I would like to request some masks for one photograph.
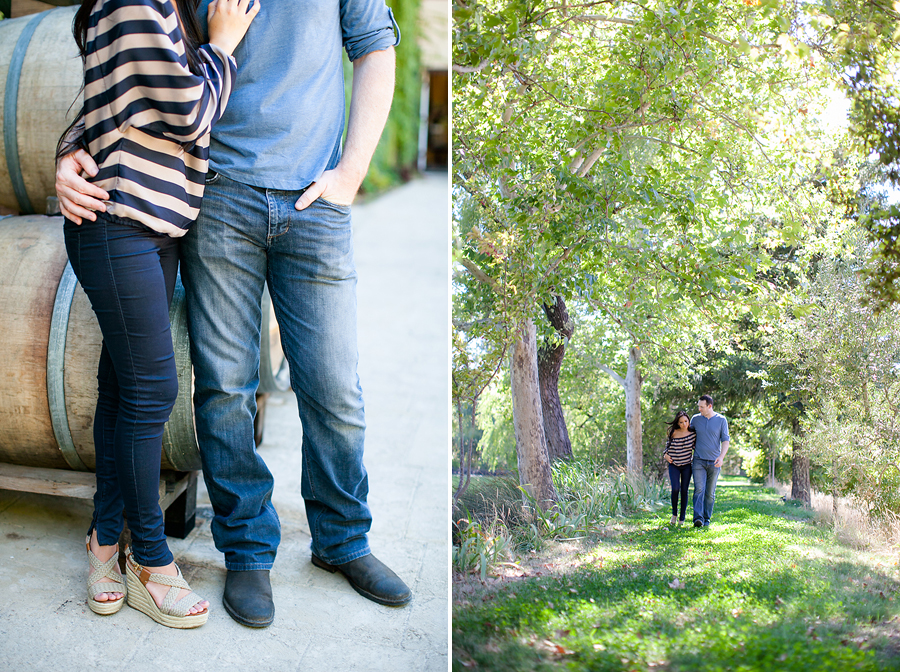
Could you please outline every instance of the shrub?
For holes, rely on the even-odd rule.
[[[545,512],[519,485],[517,475],[502,477],[473,477],[468,490],[460,499],[453,515],[453,561],[455,569],[465,572],[477,570],[483,580],[490,566],[507,558],[515,550],[520,552],[540,548],[545,541],[576,538],[599,531],[613,518],[643,511],[654,511],[665,505],[669,490],[665,483],[656,479],[630,477],[622,471],[601,468],[589,461],[561,461],[553,464],[553,476],[559,499],[558,504]]]

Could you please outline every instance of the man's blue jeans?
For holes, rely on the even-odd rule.
[[[708,526],[712,516],[715,500],[715,491],[720,469],[714,466],[715,460],[703,460],[695,457],[692,463],[692,473],[694,484],[693,504],[694,522],[700,521],[704,526]]]
[[[312,538],[312,552],[330,564],[341,564],[370,553],[366,535],[371,525],[366,472],[363,465],[364,407],[357,373],[356,304],[356,273],[353,259],[350,208],[318,200],[301,213],[293,207],[302,192],[254,188],[210,171],[199,219],[182,241],[182,278],[186,294],[195,382],[196,423],[204,475],[214,512],[212,532],[217,548],[224,553],[227,569],[240,571],[272,568],[280,538],[280,523],[271,501],[275,479],[255,449],[253,424],[260,355],[261,297],[267,281],[275,310],[303,428],[301,488]]]

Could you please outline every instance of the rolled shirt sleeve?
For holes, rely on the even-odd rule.
[[[382,0],[334,0],[298,3],[262,1],[261,12],[233,54],[240,66],[227,109],[212,130],[210,149],[210,167],[231,179],[255,186],[283,190],[300,190],[319,179],[324,172],[333,168],[340,162],[346,109],[345,101],[344,54],[357,60],[374,51],[385,50],[398,42],[393,16]],[[204,15],[207,8],[202,4],[199,14]]]
[[[401,36],[392,11],[380,0],[341,0],[340,15],[343,45],[351,62],[375,51],[380,51],[399,44]]]
[[[723,416],[719,416],[722,417],[722,423],[720,431],[720,442],[730,441],[730,438],[727,419]]]

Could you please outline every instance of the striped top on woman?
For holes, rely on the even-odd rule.
[[[672,464],[675,466],[683,466],[691,463],[697,436],[695,432],[689,431],[686,436],[679,438],[672,437],[667,440],[666,448],[664,452],[672,458]]]
[[[218,47],[209,43],[199,47],[202,75],[190,70],[178,17],[171,0],[98,0],[91,14],[87,34],[87,52],[85,60],[85,111],[83,140],[100,170],[91,181],[109,193],[106,212],[117,217],[135,220],[156,231],[175,237],[181,236],[198,216],[208,165],[209,130],[225,109],[236,73],[235,60]]]

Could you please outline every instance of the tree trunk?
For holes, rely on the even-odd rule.
[[[640,357],[640,348],[633,345],[629,350],[628,367],[625,379],[626,411],[626,440],[627,472],[631,475],[642,475],[643,465],[641,413],[641,404],[640,400],[642,383],[642,378],[639,367]]]
[[[792,499],[803,501],[808,507],[811,503],[810,470],[810,459],[804,455],[802,448],[802,431],[799,417],[795,417],[792,423],[792,488],[791,495]]]
[[[560,338],[545,342],[538,351],[538,375],[544,428],[550,460],[572,458],[573,452],[559,396],[558,383],[566,346],[574,333],[574,323],[569,316],[562,296],[556,295],[554,304],[550,306],[544,303],[543,308],[549,321]]]
[[[475,450],[474,451],[475,443],[474,438],[467,440],[465,436],[465,431],[463,423],[463,411],[462,400],[458,400],[456,404],[457,408],[459,432],[459,453],[460,457],[459,482],[456,490],[453,496],[453,506],[455,507],[457,503],[469,486],[470,482]],[[472,399],[472,427],[474,427],[476,404],[476,399]]]
[[[537,366],[536,333],[534,323],[529,319],[525,323],[513,345],[511,357],[511,380],[512,402],[518,464],[521,485],[538,503],[545,510],[551,507],[558,499],[552,480],[543,422]]]
[[[833,460],[832,465],[832,479],[833,483],[832,487],[833,503],[832,507],[833,523],[833,528],[836,533],[838,529],[838,485],[837,464],[836,460]]]
[[[643,465],[641,414],[640,400],[642,383],[642,378],[639,367],[640,357],[640,348],[634,345],[629,349],[628,366],[625,378],[606,366],[601,364],[599,368],[607,373],[624,388],[626,407],[626,467],[629,475],[642,475]]]

